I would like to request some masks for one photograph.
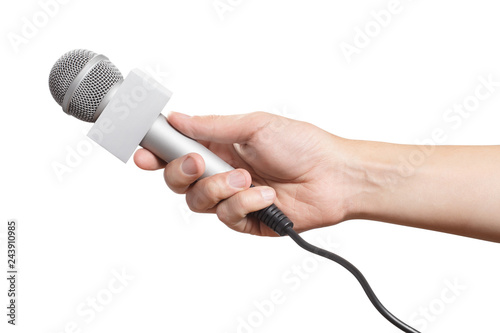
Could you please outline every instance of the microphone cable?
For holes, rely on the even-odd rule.
[[[292,227],[287,227],[284,231],[288,236],[296,242],[299,246],[308,251],[315,254],[331,260],[339,264],[351,272],[361,285],[373,305],[378,311],[383,316],[390,322],[404,332],[411,333],[421,333],[396,317],[383,306],[376,296],[365,277],[363,275],[355,266],[345,259],[333,253],[313,245],[304,240],[301,236],[298,235]]]
[[[255,212],[250,213],[249,216],[253,216],[261,221],[281,236],[287,235],[305,250],[333,261],[339,264],[353,274],[360,284],[371,302],[378,312],[394,325],[402,331],[408,333],[420,333],[419,331],[408,325],[399,319],[386,309],[378,299],[368,282],[361,272],[355,266],[345,259],[333,253],[313,245],[304,240],[293,228],[293,223],[274,203],[271,206]]]

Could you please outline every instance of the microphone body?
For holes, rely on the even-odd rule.
[[[184,135],[172,127],[161,113],[170,98],[172,93],[149,75],[141,70],[133,69],[124,80],[121,73],[106,57],[87,50],[75,50],[67,53],[60,58],[53,67],[49,79],[49,87],[54,98],[62,107],[64,112],[81,120],[94,123],[88,134],[90,138],[121,160],[126,163],[139,145],[149,150],[167,163],[175,159],[190,153],[198,153],[205,160],[205,170],[201,178],[235,169],[200,143]],[[286,228],[293,228],[293,224],[274,204],[266,208],[250,214],[264,223],[281,236],[286,235]]]
[[[205,171],[201,178],[206,177],[235,169],[207,148],[196,141],[184,135],[171,126],[164,115],[160,114],[154,122],[139,145],[153,153],[164,161],[169,162],[177,158],[185,155],[189,153],[196,153],[202,156],[205,162]]]

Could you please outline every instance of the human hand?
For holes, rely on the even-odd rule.
[[[133,159],[141,169],[154,170],[165,168],[164,175],[166,183],[175,193],[186,194],[187,204],[192,211],[203,213],[216,213],[219,219],[229,227],[237,231],[264,236],[276,236],[275,232],[254,218],[246,215],[266,207],[274,202],[294,223],[294,229],[300,232],[311,229],[335,224],[348,218],[353,206],[354,187],[347,180],[350,176],[344,173],[346,158],[344,152],[347,140],[337,137],[310,124],[262,112],[229,116],[195,116],[191,117],[178,113],[172,113],[167,117],[170,124],[184,134],[200,142],[236,169],[228,172],[211,176],[195,182],[204,172],[204,161],[200,155],[192,153],[174,160],[167,164],[145,149],[138,150]]]

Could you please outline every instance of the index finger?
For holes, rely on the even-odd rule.
[[[156,170],[165,168],[166,162],[162,160],[155,155],[149,151],[141,148],[135,152],[134,157],[134,161],[136,165],[140,168],[144,170]]]

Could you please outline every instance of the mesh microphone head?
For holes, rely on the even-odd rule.
[[[106,58],[88,50],[73,50],[63,55],[54,65],[50,73],[49,80],[49,86],[52,96],[65,112],[81,120],[89,122],[95,121],[94,116],[99,106],[106,95],[115,85],[123,80],[123,77],[119,70]]]

